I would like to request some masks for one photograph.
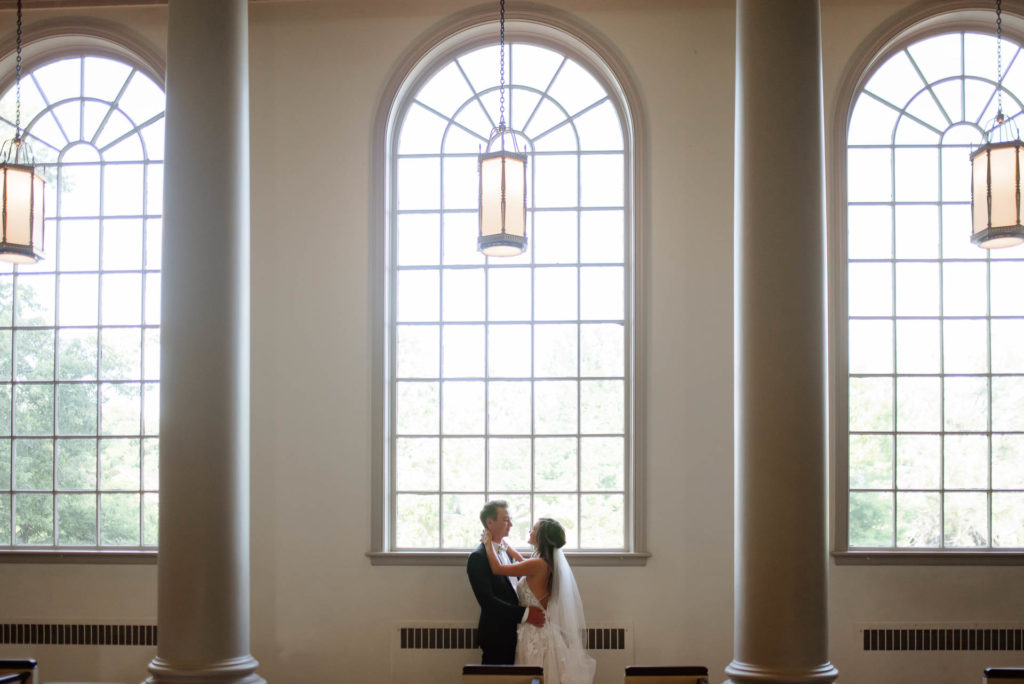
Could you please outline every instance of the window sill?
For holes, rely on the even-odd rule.
[[[393,566],[456,566],[465,564],[469,553],[468,551],[432,551],[418,552],[414,551],[392,552],[371,551],[367,553],[372,565]],[[572,566],[605,566],[612,567],[635,566],[645,566],[651,554],[646,552],[570,552],[565,553]]]
[[[1024,552],[1016,551],[979,551],[965,550],[927,551],[892,550],[871,550],[869,551],[835,551],[830,554],[837,565],[968,565],[983,566],[1024,565]]]
[[[157,561],[157,550],[121,550],[96,550],[92,549],[82,550],[20,549],[15,550],[0,550],[0,563],[81,564],[120,564],[155,565]]]

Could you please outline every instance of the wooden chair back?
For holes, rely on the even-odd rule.
[[[462,684],[543,684],[543,668],[539,666],[507,665],[502,666],[484,665],[464,665],[462,676]]]
[[[625,684],[708,684],[708,671],[706,667],[686,666],[628,666],[625,671]]]

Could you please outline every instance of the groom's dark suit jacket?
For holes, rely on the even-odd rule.
[[[483,664],[514,664],[517,635],[517,627],[521,620],[526,609],[518,604],[518,599],[508,577],[496,575],[491,572],[484,547],[482,543],[470,554],[467,564],[467,573],[477,600],[481,608],[478,630],[480,645],[483,651]]]

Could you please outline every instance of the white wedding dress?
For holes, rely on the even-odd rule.
[[[562,551],[558,548],[555,552],[555,562],[552,592],[548,602],[545,625],[539,628],[527,623],[521,623],[518,627],[518,639],[515,658],[516,665],[539,665],[544,668],[544,684],[593,684],[597,662],[585,651],[585,626],[581,602],[572,573]],[[520,605],[544,607],[530,588],[527,579],[522,577],[516,586]]]

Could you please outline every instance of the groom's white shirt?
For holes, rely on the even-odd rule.
[[[502,545],[498,543],[492,542],[492,547],[501,565],[510,565],[511,563],[510,559]],[[507,578],[512,586],[513,590],[515,590],[519,579],[513,576],[508,576]],[[525,623],[529,613],[528,610],[524,612],[521,622]]]

